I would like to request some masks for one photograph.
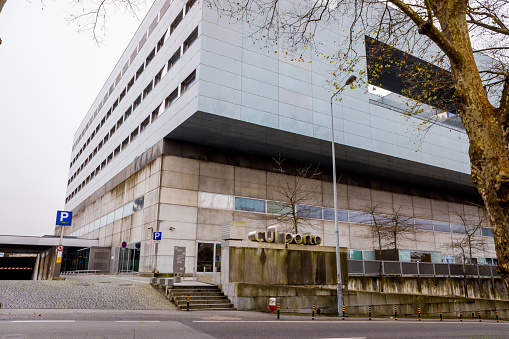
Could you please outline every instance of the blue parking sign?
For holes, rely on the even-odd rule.
[[[57,225],[67,226],[71,226],[72,220],[72,212],[68,211],[57,211],[56,224]]]
[[[154,232],[153,235],[153,240],[161,240],[162,238],[162,232]]]

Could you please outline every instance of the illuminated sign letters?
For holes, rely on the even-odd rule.
[[[277,243],[284,244],[291,244],[314,245],[319,245],[323,242],[320,236],[316,236],[309,234],[293,234],[282,232],[277,232],[277,226],[272,226],[267,228],[267,231],[253,231],[248,234],[248,238],[250,241],[259,242]]]

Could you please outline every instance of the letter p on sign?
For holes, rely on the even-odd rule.
[[[72,221],[72,212],[68,211],[57,211],[56,224],[56,225],[69,226],[71,225]]]

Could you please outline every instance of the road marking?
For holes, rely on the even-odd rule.
[[[76,321],[74,320],[21,320],[17,321],[11,321],[14,323],[73,323]]]
[[[114,322],[121,323],[158,323],[161,321],[150,321],[138,320],[130,321],[124,320],[122,321],[116,321]]]

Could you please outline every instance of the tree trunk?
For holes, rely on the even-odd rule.
[[[499,108],[492,107],[484,90],[477,66],[473,56],[469,32],[466,20],[466,7],[467,1],[443,0],[431,0],[433,11],[439,20],[441,29],[454,51],[447,50],[447,46],[438,44],[450,58],[452,75],[456,90],[455,94],[460,105],[460,114],[470,142],[469,153],[471,164],[472,181],[478,190],[485,204],[493,232],[494,240],[498,261],[497,270],[501,276],[508,292],[509,290],[509,234],[508,230],[509,220],[509,142],[507,120],[509,107],[508,98],[509,78],[506,77]]]

